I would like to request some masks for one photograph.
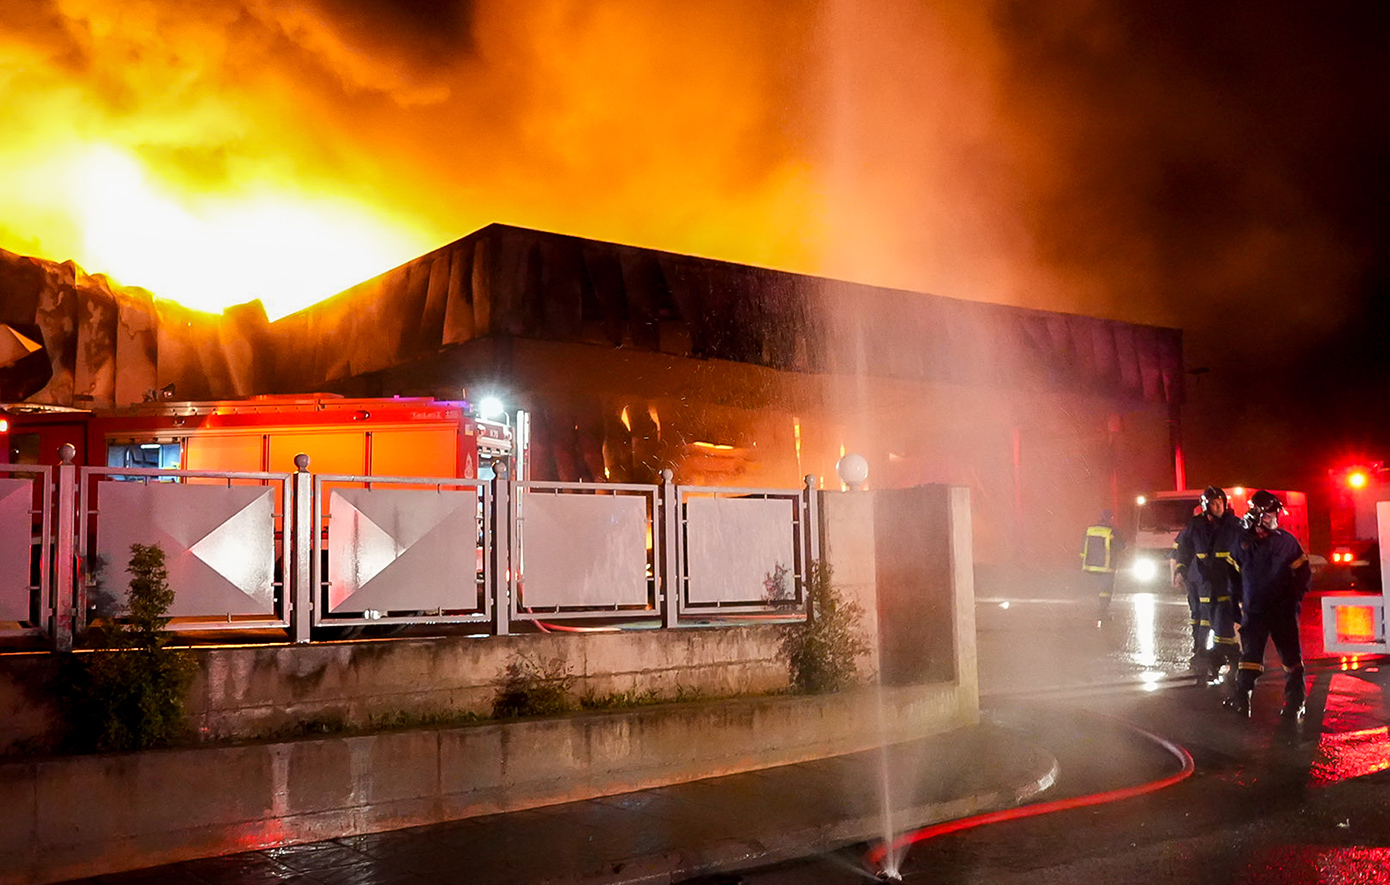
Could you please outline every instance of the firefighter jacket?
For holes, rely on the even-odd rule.
[[[1255,530],[1244,530],[1231,558],[1239,573],[1243,590],[1243,606],[1246,614],[1278,613],[1291,614],[1310,587],[1311,571],[1308,558],[1296,537],[1282,529],[1277,529],[1263,537],[1259,537]]]
[[[1111,573],[1116,571],[1115,564],[1118,553],[1125,545],[1113,527],[1103,524],[1089,526],[1086,530],[1083,549],[1081,554],[1083,571]]]
[[[1173,549],[1172,557],[1176,563],[1176,571],[1198,590],[1200,598],[1212,600],[1229,595],[1232,576],[1231,553],[1239,542],[1244,532],[1240,522],[1229,510],[1218,519],[1209,519],[1205,513],[1193,516],[1178,536]]]

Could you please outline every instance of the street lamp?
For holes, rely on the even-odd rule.
[[[860,489],[867,478],[869,471],[868,461],[861,454],[849,453],[842,456],[836,463],[836,472],[844,484],[852,491],[856,491]]]

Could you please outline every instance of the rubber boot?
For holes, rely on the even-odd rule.
[[[1225,685],[1233,685],[1239,662],[1239,653],[1234,651],[1221,651],[1218,645],[1218,650],[1214,650],[1211,673],[1208,680],[1208,686],[1219,687]]]
[[[1297,697],[1287,697],[1280,712],[1281,719],[1291,722],[1297,723],[1303,720],[1306,710],[1305,699]]]
[[[1303,668],[1299,667],[1295,673],[1290,675],[1284,695],[1284,704],[1280,712],[1280,717],[1284,720],[1297,723],[1302,721],[1305,711],[1306,691],[1304,685],[1304,677]]]
[[[1209,671],[1209,658],[1208,651],[1204,648],[1200,647],[1194,640],[1193,652],[1189,661],[1189,670],[1197,674],[1198,677],[1204,679]]]
[[[1222,685],[1224,681],[1224,675],[1223,668],[1225,664],[1225,659],[1217,650],[1213,649],[1208,652],[1206,671],[1203,678],[1207,686],[1215,687]]]
[[[1251,699],[1252,689],[1238,686],[1223,702],[1224,707],[1245,718],[1249,718],[1251,714]]]

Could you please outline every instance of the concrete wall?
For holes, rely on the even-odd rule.
[[[767,693],[787,687],[786,665],[776,658],[777,628],[769,625],[603,633],[560,633],[489,637],[452,637],[341,643],[295,647],[228,649],[202,652],[200,674],[191,694],[190,715],[200,735],[209,738],[241,738],[267,734],[299,722],[321,720],[363,727],[392,714],[489,713],[498,678],[509,661],[519,654],[542,663],[562,659],[575,678],[575,696],[651,692],[660,698],[713,697]]]
[[[774,692],[787,687],[786,665],[776,657],[777,627],[770,625],[601,633],[562,633],[475,637],[457,636],[192,650],[199,667],[186,704],[190,727],[202,741],[248,739],[280,735],[309,723],[362,729],[394,717],[442,717],[469,712],[488,715],[497,681],[507,663],[519,654],[542,663],[561,658],[574,678],[575,697],[650,692],[663,699],[734,696]],[[15,752],[52,743],[56,718],[46,687],[56,673],[59,658],[49,655],[0,656],[0,751]]]
[[[49,759],[0,765],[0,883],[43,883],[206,856],[432,823],[628,791],[845,753],[975,722],[975,711],[955,685],[892,688],[886,698],[887,727],[880,733],[874,690],[818,697],[780,697],[692,703],[508,723],[223,747]]]

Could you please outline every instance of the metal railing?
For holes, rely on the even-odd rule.
[[[805,617],[810,566],[820,555],[818,496],[812,476],[800,489],[752,489],[676,485],[669,470],[658,484],[517,482],[502,468],[494,480],[311,474],[308,456],[296,457],[296,473],[237,473],[139,468],[75,467],[70,454],[58,468],[0,464],[0,552],[22,543],[29,556],[22,588],[17,565],[0,572],[0,616],[19,626],[0,635],[43,635],[55,649],[70,649],[95,614],[113,618],[128,584],[123,567],[132,544],[160,544],[175,593],[170,630],[254,632],[300,643],[422,623],[474,625],[501,636],[523,625],[542,630],[566,622],[669,627],[754,616]],[[7,485],[7,477],[30,477]]]

